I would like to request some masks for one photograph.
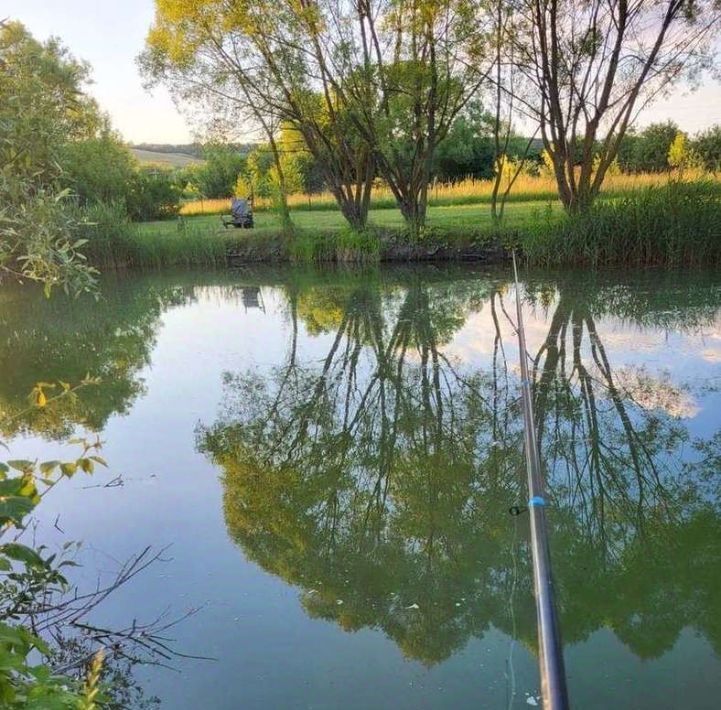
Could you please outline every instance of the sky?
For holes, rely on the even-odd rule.
[[[52,35],[58,36],[76,57],[89,61],[93,68],[94,84],[89,88],[104,110],[110,114],[114,126],[129,143],[184,143],[193,140],[192,130],[175,107],[167,91],[159,87],[150,94],[144,89],[135,59],[142,50],[146,34],[153,18],[153,0],[0,0],[0,19],[7,17],[22,21],[36,38],[44,39]],[[686,132],[694,133],[716,123],[721,123],[721,83],[708,79],[698,91],[691,94],[679,87],[667,98],[658,101],[640,115],[638,125],[642,126],[655,121],[672,119]]]

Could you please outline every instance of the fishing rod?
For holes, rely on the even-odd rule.
[[[565,710],[569,707],[561,640],[554,599],[545,511],[545,490],[540,463],[528,367],[525,335],[521,305],[515,252],[513,252],[513,264],[515,287],[517,319],[517,331],[521,372],[522,405],[524,422],[524,445],[528,478],[528,510],[530,518],[531,544],[539,646],[539,666],[544,710]]]

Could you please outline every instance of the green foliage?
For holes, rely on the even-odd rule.
[[[572,264],[599,266],[616,264],[677,266],[721,263],[721,189],[718,184],[703,182],[693,183],[673,182],[665,187],[650,188],[618,199],[598,202],[585,214],[567,216],[551,215],[528,228],[521,240],[523,250],[532,263],[549,265]]]
[[[699,158],[706,170],[717,173],[721,171],[721,125],[715,125],[696,136],[692,143],[692,149]]]
[[[682,132],[678,132],[668,149],[667,162],[670,168],[681,169],[688,161],[689,157],[689,153],[686,136]]]
[[[168,218],[176,215],[180,206],[180,197],[182,190],[173,171],[150,167],[140,167],[134,174],[133,180],[126,201],[127,213],[133,221],[150,221]]]
[[[308,193],[318,192],[325,188],[322,167],[310,152],[301,132],[289,122],[283,122],[281,126],[277,144],[281,157],[281,163],[288,194],[292,194],[301,192]]]
[[[274,160],[269,146],[261,145],[250,152],[247,158],[246,170],[239,177],[240,185],[236,185],[236,194],[244,198],[250,194],[259,197],[272,198],[274,194],[273,175],[272,175]],[[240,186],[248,188],[247,194],[237,193]]]
[[[0,171],[0,270],[18,277],[41,282],[47,294],[56,286],[75,293],[94,290],[96,269],[88,265],[82,252],[84,242],[78,232],[78,225],[66,200],[67,194],[40,187],[25,179],[16,177]]]
[[[82,697],[80,687],[73,679],[54,675],[48,666],[31,660],[37,654],[47,655],[50,651],[48,647],[41,639],[20,626],[13,626],[0,622],[0,704],[9,710],[45,709],[72,710],[81,707]]]
[[[232,197],[235,193],[235,187],[238,176],[246,170],[247,158],[236,147],[217,143],[205,145],[204,152],[205,163],[188,169],[190,182],[201,196],[210,199]]]
[[[466,178],[489,179],[493,177],[495,153],[493,133],[494,129],[494,117],[484,110],[480,102],[471,102],[467,108],[454,119],[446,136],[439,144],[434,156],[434,176],[442,182],[455,182]],[[517,159],[523,156],[529,139],[511,133],[506,153],[510,158]],[[533,146],[528,157],[529,164],[536,166],[541,162],[539,146]]]
[[[30,180],[35,184],[51,187],[60,173],[60,151],[65,142],[93,137],[104,122],[93,99],[82,91],[89,77],[89,69],[87,65],[74,59],[55,38],[40,44],[19,22],[4,22],[0,27],[0,64],[3,70],[0,74],[0,161],[4,171],[11,170],[14,176]]]
[[[80,233],[85,241],[84,251],[91,263],[99,268],[118,267],[126,265],[132,257],[133,249],[133,240],[138,228],[131,223],[124,202],[107,202],[97,201],[75,210]]]
[[[127,200],[128,193],[134,181],[137,164],[127,147],[111,131],[103,131],[99,136],[77,141],[68,142],[63,147],[61,153],[61,163],[63,168],[62,183],[68,187],[83,205],[101,202],[123,202]]]
[[[670,148],[680,131],[678,125],[671,121],[663,123],[654,123],[639,132],[629,131],[622,141],[618,155],[618,162],[623,172],[640,173],[666,172],[670,166],[668,160]]]
[[[167,223],[169,229],[158,223],[147,225],[146,229],[138,229],[133,235],[126,263],[130,266],[145,268],[162,268],[176,266],[227,266],[227,251],[235,236],[233,231],[221,229],[219,222],[214,218],[212,230],[204,229],[194,224],[192,220],[180,218],[176,223]]]
[[[307,263],[319,262],[370,263],[379,261],[381,252],[381,240],[379,231],[369,227],[363,230],[357,230],[345,225],[332,235],[306,230],[297,233],[289,245],[290,256],[292,260]]]
[[[468,115],[464,113],[456,118],[451,127],[445,140],[440,143],[434,157],[436,178],[442,181],[455,181],[470,177],[481,179],[487,179],[493,176],[494,151],[493,147],[490,117],[480,113],[475,113]]]
[[[55,39],[39,44],[18,22],[5,22],[0,25],[0,187],[0,269],[23,278],[41,281],[48,291],[56,285],[72,291],[90,290],[94,283],[94,271],[85,263],[79,250],[83,244],[77,237],[75,224],[67,211],[65,201],[67,194],[60,185],[62,148],[66,141],[91,137],[103,122],[96,105],[81,89],[88,76],[87,66],[73,59]]]
[[[49,461],[9,460],[0,464],[0,702],[3,708],[91,708],[95,705],[82,704],[85,700],[97,698],[100,691],[97,677],[84,692],[77,681],[52,672],[47,662],[51,654],[49,644],[20,624],[41,599],[48,603],[53,594],[67,592],[68,584],[62,568],[75,564],[70,560],[47,552],[44,547],[31,547],[15,541],[5,541],[10,534],[24,528],[28,518],[46,492],[64,478],[70,478],[78,472],[92,473],[96,464],[105,465],[104,461],[97,453],[101,442],[76,439],[81,448],[80,456],[70,461]],[[74,389],[65,383],[57,383],[59,393],[49,399],[44,392],[54,387],[53,383],[38,383],[33,390],[31,408],[43,409],[56,401],[72,395],[75,389],[97,382],[89,377]]]

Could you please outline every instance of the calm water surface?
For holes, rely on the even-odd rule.
[[[172,630],[177,650],[217,660],[174,660],[175,671],[145,666],[135,671],[148,696],[158,695],[167,708],[520,708],[540,703],[527,519],[507,512],[526,499],[512,288],[506,271],[431,267],[362,272],[254,271],[129,276],[104,280],[102,301],[51,299],[27,290],[0,290],[0,408],[9,414],[22,410],[34,382],[100,375],[104,383],[56,406],[16,420],[2,432],[14,458],[71,458],[74,449],[66,440],[76,432],[100,432],[109,469],[59,485],[39,508],[38,537],[55,546],[68,539],[84,541],[76,580],[90,586],[147,545],[169,547],[163,558],[107,601],[93,620],[119,625],[198,610]],[[549,485],[552,552],[571,695],[575,708],[717,708],[721,694],[721,274],[651,272],[613,275],[529,273],[522,287],[539,433]]]

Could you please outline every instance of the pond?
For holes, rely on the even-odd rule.
[[[87,372],[103,380],[52,406],[13,418],[2,432],[14,458],[71,458],[75,433],[99,432],[109,468],[63,482],[42,501],[35,535],[50,546],[83,540],[72,577],[85,589],[110,578],[124,561],[151,545],[161,558],[103,602],[91,618],[106,625],[181,619],[166,633],[176,651],[213,659],[171,658],[167,668],[146,665],[134,670],[148,699],[156,694],[167,708],[522,708],[540,704],[527,516],[508,513],[526,500],[513,287],[508,269],[431,266],[360,271],[244,270],[219,273],[137,274],[104,278],[101,300],[51,298],[27,289],[2,289],[0,410],[14,416],[27,408],[27,395],[37,381],[78,382]],[[721,692],[721,273],[650,272],[601,274],[532,272],[523,275],[522,292],[543,466],[548,480],[551,547],[571,701],[576,708],[716,708]]]

